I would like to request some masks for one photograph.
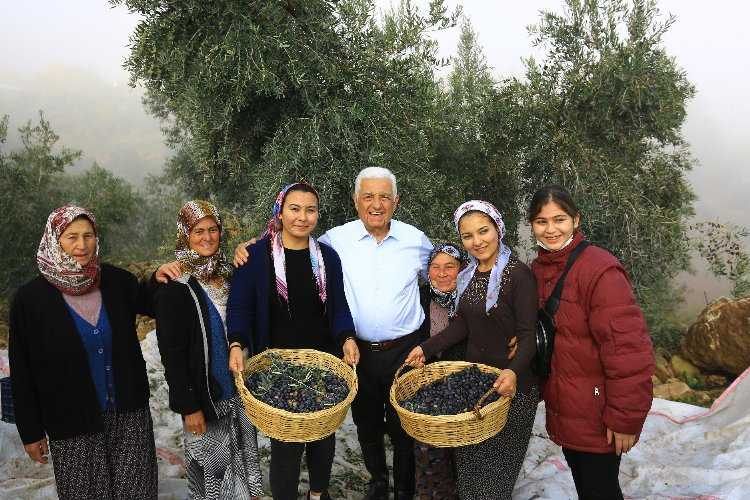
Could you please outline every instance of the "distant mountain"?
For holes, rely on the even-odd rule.
[[[9,146],[13,146],[17,138],[16,129],[29,120],[38,121],[38,113],[41,109],[60,138],[59,145],[82,150],[85,154],[73,170],[87,168],[95,161],[105,168],[139,186],[147,173],[160,173],[170,151],[164,144],[158,121],[146,113],[141,101],[142,91],[128,86],[126,82],[106,82],[86,69],[66,67],[52,67],[32,77],[16,75],[0,69],[0,115],[10,114]]]

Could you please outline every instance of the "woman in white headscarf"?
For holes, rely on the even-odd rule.
[[[488,202],[473,200],[461,205],[454,214],[454,222],[463,245],[470,255],[470,263],[457,277],[457,309],[453,319],[444,330],[413,349],[405,361],[412,366],[420,366],[429,358],[466,339],[466,361],[483,363],[503,370],[493,386],[499,394],[513,398],[506,425],[501,432],[479,444],[455,448],[456,481],[459,497],[463,499],[510,499],[526,453],[539,397],[537,383],[530,366],[535,350],[534,332],[537,309],[536,283],[530,269],[519,260],[503,242],[504,223],[497,209]],[[517,336],[516,354],[509,360],[509,353],[513,348],[509,341]]]

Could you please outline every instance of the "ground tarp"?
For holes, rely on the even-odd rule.
[[[655,399],[638,445],[623,458],[620,479],[626,498],[636,499],[711,500],[717,499],[736,500],[750,498],[750,369],[739,377],[709,409],[659,399]],[[167,390],[153,332],[142,342],[151,388],[151,403],[159,465],[160,499],[185,499],[186,495],[181,446],[181,421],[167,406]],[[544,405],[540,404],[528,453],[514,493],[516,499],[564,499],[576,497],[572,479],[559,447],[550,442],[544,429]],[[42,500],[56,498],[51,465],[34,464],[26,456],[14,425],[0,422],[0,499]],[[346,489],[348,484],[355,484],[359,487],[366,476],[359,455],[354,427],[349,416],[337,435],[337,451],[332,480],[337,489]],[[268,440],[262,436],[260,444],[267,490]],[[7,351],[0,351],[0,377],[8,374]],[[362,493],[352,489],[344,494],[351,499],[362,498]]]

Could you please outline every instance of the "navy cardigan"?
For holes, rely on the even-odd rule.
[[[249,347],[250,355],[256,354],[270,347],[270,304],[271,292],[270,288],[273,265],[270,254],[270,242],[266,236],[247,248],[249,255],[248,262],[234,271],[227,308],[227,335],[229,343],[238,342],[244,347]],[[319,242],[326,272],[326,287],[327,297],[325,309],[331,332],[337,345],[341,345],[347,336],[354,336],[354,325],[344,291],[343,276],[340,258],[332,247]]]

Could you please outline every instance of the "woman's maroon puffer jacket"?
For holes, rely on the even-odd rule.
[[[563,447],[586,452],[605,453],[614,451],[614,444],[607,444],[606,429],[625,434],[639,434],[652,402],[652,375],[654,371],[654,360],[651,341],[643,315],[635,299],[630,281],[620,262],[606,250],[592,245],[580,255],[566,277],[559,308],[555,317],[557,329],[550,375],[544,385],[547,430],[552,440]],[[531,265],[537,281],[540,307],[544,305],[564,268],[569,254],[584,238],[578,231],[570,245],[557,253],[541,249]]]

